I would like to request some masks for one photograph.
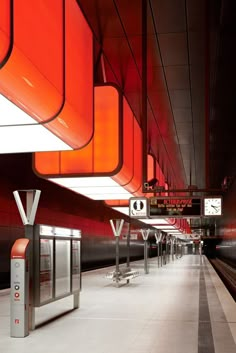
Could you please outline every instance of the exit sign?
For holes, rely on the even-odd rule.
[[[173,218],[180,217],[197,217],[201,216],[202,210],[202,198],[182,197],[150,197],[149,200],[149,216],[152,217],[175,217]]]

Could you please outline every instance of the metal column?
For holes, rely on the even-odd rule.
[[[141,231],[144,241],[144,268],[145,274],[148,274],[148,244],[147,242],[150,231],[150,229],[141,229]]]
[[[159,246],[162,236],[161,232],[159,230],[158,234],[156,233],[155,232],[155,236],[157,247],[157,262],[159,268],[159,262],[160,262],[159,258],[160,254],[160,246]]]
[[[114,235],[116,239],[116,268],[115,275],[117,287],[119,284],[120,273],[119,266],[119,239],[124,222],[124,219],[118,219],[112,220],[111,218],[110,222],[113,232]],[[115,221],[115,226],[114,224]]]

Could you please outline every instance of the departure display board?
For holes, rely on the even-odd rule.
[[[201,216],[202,208],[202,198],[182,197],[150,197],[149,200],[149,216],[152,217],[164,216],[167,217],[197,217]]]

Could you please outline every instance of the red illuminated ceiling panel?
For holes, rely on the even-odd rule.
[[[22,2],[18,0],[14,1],[13,22],[13,27],[14,31],[13,35],[14,41],[12,51],[8,60],[0,72],[0,84],[1,92],[18,105],[30,114],[32,114],[37,121],[43,121],[47,120],[55,115],[61,107],[63,100],[63,34],[64,30],[63,23],[63,10],[62,1],[52,1],[47,4],[37,1],[26,1],[23,7]]]
[[[93,131],[93,40],[92,33],[77,4],[76,0],[65,0],[65,19],[65,97],[64,104],[57,118],[45,125],[53,130],[57,133],[64,136],[68,144],[75,148],[80,148],[87,144],[92,137]]]
[[[40,125],[45,127],[68,145],[68,149],[82,148],[92,138],[93,130],[93,43],[92,34],[75,0],[56,0],[50,1],[24,0],[24,7],[21,0],[15,0],[13,10],[13,43],[12,50],[7,60],[0,70],[0,85],[1,101],[5,97],[29,115],[24,119],[22,114],[18,120],[6,110],[0,120],[0,126],[5,126],[28,125]],[[3,0],[0,4],[0,58],[4,58],[7,48],[10,35],[9,14],[9,1]]]
[[[12,1],[8,0],[1,0],[0,23],[0,67],[3,65],[8,53],[8,51],[10,48],[10,44],[12,35],[11,26],[11,19]]]
[[[104,200],[105,204],[111,207],[119,206],[120,207],[129,207],[129,200]]]
[[[161,168],[158,162],[156,160],[156,177],[158,181],[158,185],[161,186],[165,186],[165,177]]]
[[[147,179],[150,180],[155,177],[154,171],[155,167],[155,160],[153,155],[149,154],[148,153],[147,162]]]
[[[129,200],[104,200],[105,204],[119,211],[120,212],[128,215],[129,213]],[[148,154],[147,157],[147,174],[148,180],[150,180],[156,177],[156,160],[152,154]],[[155,195],[152,193],[148,193],[147,195],[143,194],[141,186],[137,191],[133,193],[135,197],[145,196],[150,197]],[[125,132],[124,130],[125,141],[125,143],[127,138],[127,144],[130,143],[130,134],[128,129],[127,128]],[[134,147],[130,146],[130,151],[133,151],[134,155],[137,151],[137,146],[135,142],[134,143]],[[138,175],[140,168],[137,168],[136,176],[137,175]],[[141,140],[140,137],[136,139],[133,140],[135,141],[139,139]],[[128,146],[127,145],[124,147],[128,149]],[[139,176],[139,181],[141,177],[142,176]],[[138,163],[135,164],[138,165]]]
[[[74,151],[51,152],[45,153],[35,153],[34,166],[36,173],[72,190],[94,199],[127,199],[140,189],[142,184],[142,141],[141,130],[128,104],[116,87],[108,85],[95,88],[95,105],[94,109],[95,115],[95,128],[94,135],[90,143],[80,150]]]

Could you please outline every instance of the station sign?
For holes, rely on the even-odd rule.
[[[149,200],[149,216],[152,217],[175,217],[173,218],[180,217],[197,217],[201,216],[202,208],[202,199],[193,197],[151,197]]]
[[[129,201],[129,216],[132,218],[147,218],[148,216],[148,199],[145,197],[131,197]]]

